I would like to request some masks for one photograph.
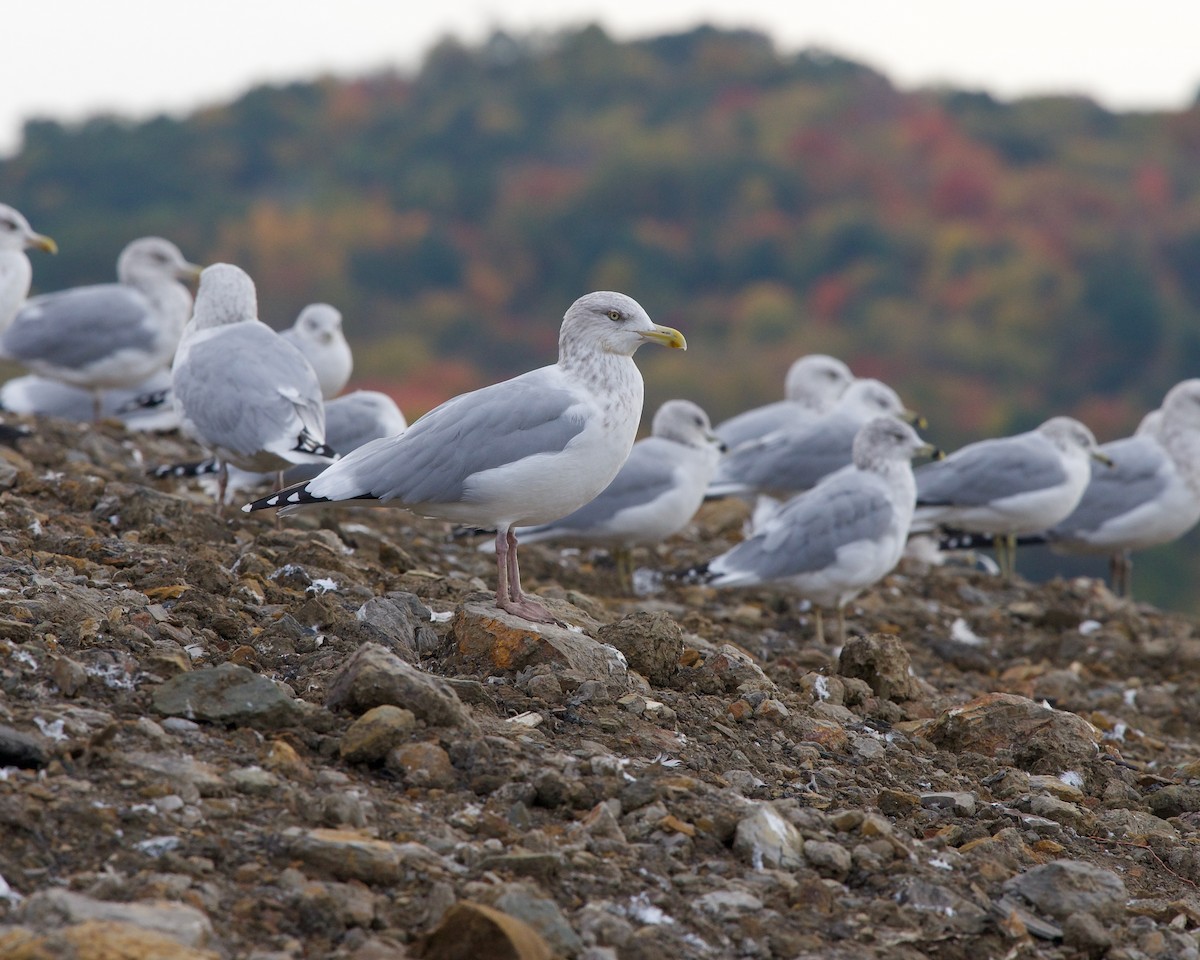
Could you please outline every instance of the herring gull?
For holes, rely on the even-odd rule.
[[[752,536],[688,574],[716,587],[744,587],[776,583],[789,588],[815,604],[817,641],[825,642],[821,606],[835,608],[838,619],[838,642],[845,642],[844,605],[890,572],[902,556],[915,505],[916,491],[911,461],[914,456],[933,451],[908,424],[887,415],[869,420],[854,437],[852,464],[828,476],[782,505]]]
[[[683,529],[702,504],[706,488],[720,456],[721,445],[704,410],[691,401],[678,399],[665,402],[653,417],[651,435],[635,443],[628,458],[611,483],[593,499],[567,516],[539,526],[515,528],[513,532],[521,542],[557,541],[602,543],[612,546],[619,578],[626,587],[632,586],[632,546],[657,544]],[[490,543],[480,549],[494,549]]]
[[[560,329],[558,362],[454,398],[421,417],[400,436],[372,441],[330,466],[313,480],[290,487],[242,507],[247,511],[281,506],[286,511],[308,504],[372,501],[404,507],[419,515],[496,530],[497,606],[532,622],[554,622],[551,613],[521,590],[514,527],[560,519],[594,498],[613,478],[631,451],[641,414],[644,385],[632,355],[646,341],[684,349],[687,342],[677,330],[654,324],[636,300],[616,292],[595,292],[581,297],[567,310]]]
[[[730,451],[745,442],[759,438],[776,430],[802,427],[810,423],[816,416],[829,410],[855,379],[849,368],[840,360],[824,354],[812,354],[798,358],[790,367],[785,379],[785,399],[747,410],[724,421],[715,428],[715,433]]]
[[[0,409],[22,414],[51,416],[81,422],[95,419],[95,404],[92,392],[35,374],[27,374],[9,380],[0,385]],[[172,403],[147,404],[143,398],[164,394],[169,391],[171,375],[169,367],[163,367],[135,386],[101,391],[100,412],[101,417],[120,420],[130,431],[169,431],[178,427],[178,419]]]
[[[186,261],[174,243],[158,237],[144,237],[127,244],[117,260],[118,283],[84,286],[40,295],[27,300],[0,337],[0,354],[43,376],[93,392],[94,417],[101,413],[100,390],[134,386],[170,364],[192,305],[191,293],[179,280],[195,278],[200,268]]]
[[[323,397],[328,400],[337,396],[349,380],[353,366],[351,349],[343,333],[343,318],[341,312],[328,303],[312,303],[303,308],[291,327],[281,331],[281,335],[300,349],[308,359],[318,377]]]
[[[0,331],[6,329],[27,297],[32,279],[32,266],[24,250],[34,248],[51,253],[57,253],[57,246],[51,238],[35,232],[22,214],[10,206],[0,203]]]
[[[179,412],[182,430],[211,451],[219,462],[218,510],[224,504],[228,465],[251,471],[283,471],[288,465],[329,461],[337,455],[325,443],[325,412],[316,374],[300,350],[258,319],[255,287],[248,274],[232,264],[213,264],[202,272],[193,317],[185,330],[172,367],[172,397]]]
[[[920,419],[908,410],[892,388],[875,379],[863,378],[850,383],[831,410],[803,427],[778,430],[730,450],[720,462],[708,492],[709,497],[753,495],[787,496],[812,487],[825,476],[849,464],[852,459],[852,447],[859,429],[867,422],[879,416],[889,416],[912,423]]]
[[[1041,531],[1063,520],[1077,506],[1089,481],[1091,458],[1109,464],[1109,458],[1100,451],[1091,430],[1074,418],[1059,416],[1049,419],[1034,430],[1012,436],[982,440],[963,447],[939,461],[923,464],[916,472],[918,496],[913,531],[922,532],[939,528],[994,535],[998,562],[1004,575],[1012,577],[1017,536]]]

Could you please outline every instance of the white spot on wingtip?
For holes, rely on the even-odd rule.
[[[300,502],[300,492],[295,492],[288,497],[288,502],[292,503],[296,503]]]
[[[247,503],[241,507],[242,512],[248,512],[246,513],[252,512],[253,504]]]

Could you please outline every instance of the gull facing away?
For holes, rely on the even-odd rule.
[[[563,517],[590,501],[608,485],[631,452],[641,414],[644,384],[632,356],[645,341],[683,349],[687,343],[677,330],[654,324],[636,300],[616,292],[595,292],[581,297],[567,310],[560,329],[558,362],[454,398],[421,417],[400,436],[372,441],[338,461],[314,479],[277,492],[243,507],[246,511],[283,506],[283,513],[307,504],[370,501],[404,507],[422,516],[496,530],[497,606],[531,622],[555,622],[546,608],[521,592],[514,527],[539,524]]]
[[[632,587],[632,546],[657,544],[684,528],[702,504],[706,488],[720,456],[721,446],[703,409],[691,401],[678,399],[665,402],[653,417],[651,435],[635,443],[628,458],[610,484],[592,500],[562,519],[538,526],[514,528],[514,534],[524,543],[543,541],[594,542],[611,546],[620,580],[626,588]],[[480,549],[493,548],[489,542]]]
[[[743,496],[759,493],[774,496],[787,496],[812,487],[825,476],[852,462],[852,448],[858,431],[865,423],[878,416],[889,416],[910,422],[918,421],[920,417],[907,409],[894,390],[879,380],[857,379],[847,387],[832,409],[805,426],[777,431],[734,448],[721,460],[708,491],[708,497]]]
[[[1200,378],[1181,381],[1168,392],[1156,417],[1147,416],[1135,435],[1108,443],[1098,449],[1112,461],[1111,468],[1092,463],[1089,482],[1078,505],[1067,517],[1041,535],[1028,539],[1049,543],[1056,552],[1109,554],[1114,593],[1130,596],[1131,552],[1172,541],[1186,533],[1200,520]]]
[[[6,329],[27,297],[32,279],[32,266],[25,251],[30,248],[39,249],[52,254],[57,252],[57,246],[51,238],[35,232],[22,214],[10,206],[0,203],[0,332]]]
[[[916,472],[918,496],[913,532],[923,532],[937,528],[996,535],[997,562],[1005,576],[1013,576],[1017,536],[1042,531],[1066,518],[1078,504],[1089,481],[1091,458],[1109,465],[1109,458],[1099,450],[1092,432],[1076,419],[1061,416],[1051,418],[1032,431],[1012,436],[979,441],[963,447],[939,461],[923,464]]]
[[[747,410],[724,421],[716,427],[715,433],[730,451],[745,442],[757,439],[776,430],[803,427],[831,408],[855,379],[849,368],[841,361],[825,354],[812,354],[801,357],[792,363],[785,378],[785,399]]]
[[[753,535],[689,574],[715,587],[745,587],[776,583],[790,589],[815,604],[817,642],[825,642],[821,606],[837,609],[839,644],[845,640],[844,605],[890,572],[902,556],[917,496],[911,461],[912,457],[933,451],[908,424],[891,417],[876,417],[863,426],[854,439],[852,465],[833,474],[784,503]]]
[[[300,350],[258,319],[255,284],[243,270],[230,264],[213,264],[201,274],[194,315],[184,333],[172,369],[172,397],[179,412],[182,430],[210,450],[219,462],[217,511],[224,505],[229,464],[250,471],[282,471],[292,464],[328,462],[337,456],[325,443],[325,413],[317,376]]]
[[[343,332],[343,318],[341,312],[327,303],[312,303],[303,308],[291,327],[281,331],[281,335],[300,349],[310,362],[319,380],[323,397],[328,400],[338,396],[349,380],[353,367],[352,352]]]
[[[179,280],[195,278],[201,268],[188,262],[173,243],[160,237],[144,237],[127,244],[117,260],[118,282],[72,288],[36,296],[26,301],[0,337],[0,354],[42,376],[93,392],[94,418],[101,416],[101,390],[134,386],[170,364],[193,304],[190,292]]]

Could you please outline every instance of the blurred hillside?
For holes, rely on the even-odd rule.
[[[109,279],[118,249],[133,236],[160,232],[197,260],[237,261],[257,279],[263,319],[284,327],[305,303],[322,298],[342,307],[356,356],[356,382],[390,389],[410,416],[459,391],[553,359],[558,318],[576,295],[613,287],[637,296],[655,319],[684,329],[692,348],[685,356],[643,353],[649,410],[671,395],[691,396],[718,418],[778,396],[787,364],[806,351],[835,352],[859,373],[884,378],[931,419],[930,436],[945,446],[1030,426],[1052,413],[1074,412],[1106,440],[1128,432],[1176,380],[1200,372],[1200,107],[1171,114],[1115,114],[1079,97],[1000,102],[980,92],[896,90],[879,72],[823,52],[783,56],[760,34],[708,29],[625,44],[591,28],[550,38],[497,35],[478,48],[443,42],[412,77],[389,74],[253,89],[233,103],[138,124],[102,117],[74,127],[44,120],[27,123],[21,152],[0,162],[0,195],[60,242],[60,256],[35,258],[35,290]],[[1194,546],[1147,557],[1136,576],[1141,597],[1191,609]]]

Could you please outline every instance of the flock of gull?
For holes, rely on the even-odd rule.
[[[117,282],[28,296],[33,274],[27,249],[56,250],[19,212],[0,203],[0,356],[31,371],[0,386],[0,408],[84,420],[116,416],[132,430],[180,430],[209,451],[206,461],[161,467],[157,475],[215,477],[218,511],[232,490],[275,488],[242,510],[277,508],[283,515],[310,505],[392,505],[468,528],[493,532],[499,608],[532,622],[554,622],[552,614],[521,587],[517,542],[601,543],[612,551],[623,582],[632,583],[632,547],[658,544],[687,526],[707,498],[740,497],[754,504],[743,540],[706,563],[667,575],[722,588],[776,585],[814,604],[817,636],[824,640],[821,608],[835,610],[843,639],[845,605],[890,572],[907,552],[927,558],[983,544],[994,547],[1002,574],[1013,575],[1017,545],[1040,541],[1060,550],[1106,554],[1112,558],[1114,589],[1128,591],[1130,553],[1180,537],[1200,519],[1200,378],[1179,382],[1130,437],[1100,446],[1084,423],[1060,415],[1025,433],[975,442],[913,468],[913,460],[935,452],[913,427],[922,423],[885,383],[855,376],[842,361],[823,355],[801,356],[788,371],[782,399],[712,426],[703,408],[688,400],[670,400],[655,412],[650,435],[635,443],[643,406],[643,381],[632,357],[644,343],[686,349],[682,333],[654,323],[637,301],[617,292],[591,292],[569,306],[561,323],[558,362],[453,398],[408,425],[390,397],[373,391],[343,392],[353,369],[339,311],[325,303],[306,306],[291,328],[279,333],[259,320],[254,281],[238,266],[219,263],[200,269],[164,238],[133,240],[117,258]],[[185,282],[199,278],[194,300]]]

